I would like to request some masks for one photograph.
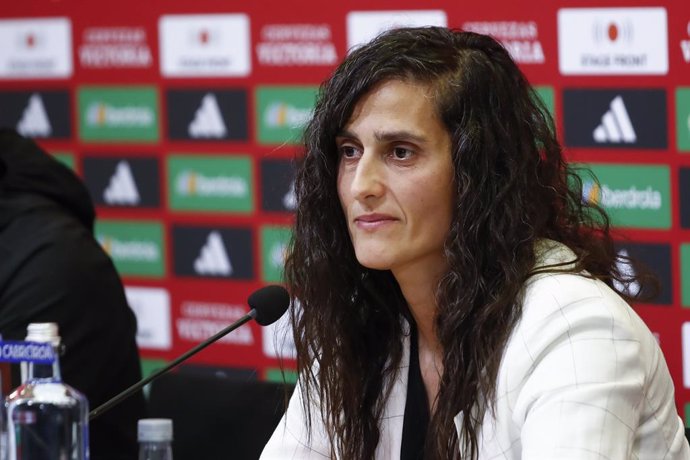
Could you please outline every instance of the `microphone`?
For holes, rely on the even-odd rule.
[[[89,421],[93,420],[152,381],[175,367],[190,357],[229,333],[253,319],[262,326],[270,325],[279,319],[285,312],[289,306],[290,300],[287,290],[281,286],[275,285],[268,285],[254,292],[249,296],[247,302],[251,309],[248,313],[238,320],[180,356],[163,368],[155,372],[126,389],[89,413]]]

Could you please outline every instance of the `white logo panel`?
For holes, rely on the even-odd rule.
[[[160,63],[162,75],[168,77],[243,77],[249,75],[251,67],[250,24],[248,16],[243,14],[212,14],[210,15],[166,15],[161,17],[159,21]]]
[[[266,356],[273,358],[279,358],[296,359],[296,352],[290,320],[290,313],[286,312],[275,322],[262,328],[261,327],[263,351]]]
[[[347,18],[347,46],[349,51],[356,46],[364,44],[368,42],[384,31],[399,27],[432,26],[447,26],[447,17],[445,12],[441,10],[411,10],[409,11],[386,11],[352,12],[348,13]]]
[[[166,289],[159,288],[137,287],[126,286],[125,291],[127,300],[137,319],[137,331],[136,340],[139,347],[143,348],[163,350],[169,350],[172,344],[170,296]]]
[[[0,20],[0,79],[63,78],[69,78],[73,72],[71,23],[68,18],[57,18]]]
[[[559,68],[562,75],[664,75],[668,73],[668,54],[667,13],[665,8],[655,7],[653,8],[566,8],[558,10],[558,32]]]

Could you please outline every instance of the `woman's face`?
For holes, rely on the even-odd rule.
[[[413,274],[437,273],[445,264],[443,246],[451,224],[454,189],[454,170],[452,162],[450,136],[436,113],[434,102],[426,85],[391,80],[380,84],[359,100],[350,119],[336,139],[340,157],[337,183],[340,202],[346,218],[351,239],[359,262],[367,268],[393,271],[396,276],[398,272],[413,270]]]

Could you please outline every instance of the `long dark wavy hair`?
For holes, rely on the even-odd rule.
[[[452,418],[458,413],[482,414],[491,409],[502,352],[522,312],[520,298],[524,283],[535,272],[535,242],[546,238],[566,244],[578,256],[571,272],[585,271],[611,285],[613,279],[631,282],[616,269],[616,253],[604,211],[582,200],[582,180],[564,161],[550,115],[502,45],[488,36],[436,27],[395,29],[352,51],[324,84],[304,136],[305,153],[296,176],[297,209],[295,227],[285,267],[286,284],[301,307],[292,311],[299,377],[308,425],[321,416],[330,439],[332,455],[348,460],[373,458],[380,436],[380,420],[402,352],[406,303],[391,272],[364,268],[356,259],[337,192],[338,156],[335,137],[350,120],[353,109],[362,96],[384,81],[397,80],[429,85],[439,116],[451,137],[456,191],[454,214],[444,247],[449,269],[436,288],[437,313],[436,332],[443,349],[443,368],[436,408],[430,421],[426,450],[428,459],[476,458],[481,417],[465,416],[461,429],[464,441],[460,446]]]

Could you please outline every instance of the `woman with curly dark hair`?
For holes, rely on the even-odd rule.
[[[690,458],[681,420],[676,413],[672,381],[657,342],[638,316],[613,288],[613,281],[633,282],[616,268],[617,257],[605,212],[581,200],[581,181],[565,162],[550,117],[505,49],[490,37],[442,28],[396,29],[353,51],[322,86],[313,117],[305,131],[306,153],[295,180],[299,207],[285,271],[286,281],[299,309],[292,309],[299,382],[286,414],[263,452],[263,458],[420,459],[471,459]]]

